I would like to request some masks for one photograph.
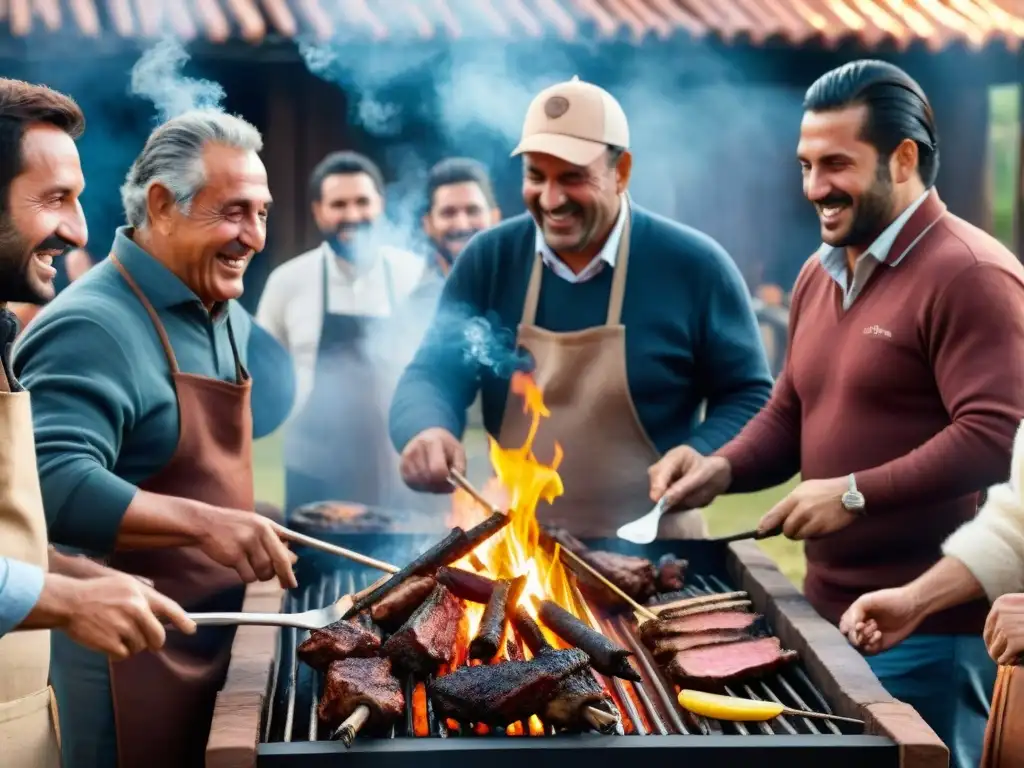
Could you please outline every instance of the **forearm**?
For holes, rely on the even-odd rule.
[[[966,566],[955,557],[944,557],[938,563],[905,587],[919,615],[925,617],[985,596],[983,587]]]
[[[48,552],[49,572],[56,574],[73,578],[92,578],[109,574],[109,569],[94,560],[82,555],[67,555],[50,546]]]
[[[116,548],[126,550],[196,545],[209,524],[209,506],[189,499],[152,493],[140,490],[135,496],[124,515],[117,535]]]

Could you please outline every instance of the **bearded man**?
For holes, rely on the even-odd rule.
[[[803,482],[760,521],[762,531],[780,526],[791,539],[807,539],[806,597],[820,614],[836,624],[861,594],[912,582],[941,560],[945,538],[977,514],[981,491],[1009,476],[1014,435],[1024,412],[1024,271],[1015,256],[992,237],[949,212],[934,187],[940,158],[932,108],[918,84],[899,68],[879,61],[856,61],[825,74],[807,91],[797,155],[803,172],[803,191],[818,212],[824,244],[803,266],[792,295],[789,353],[769,403],[736,438],[709,457],[680,446],[652,469],[651,498],[668,494],[671,506],[700,508],[724,492],[746,493],[775,485],[800,472]],[[977,599],[931,614],[901,644],[868,659],[872,669],[893,696],[914,706],[949,746],[953,768],[977,767],[996,670],[982,638],[988,601]]]
[[[405,493],[397,479],[397,463],[387,435],[388,382],[404,364],[401,337],[409,333],[403,309],[423,278],[425,267],[422,257],[387,244],[388,234],[384,216],[384,177],[375,163],[363,155],[347,151],[328,154],[311,174],[312,215],[323,239],[316,248],[293,258],[275,269],[268,278],[257,311],[256,320],[293,355],[296,380],[295,406],[285,434],[286,513],[311,502],[330,500],[396,506],[395,493]]]

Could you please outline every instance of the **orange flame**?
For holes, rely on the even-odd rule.
[[[576,612],[568,571],[563,565],[557,551],[549,553],[539,547],[540,528],[535,513],[541,500],[550,503],[565,492],[562,480],[557,471],[563,456],[562,447],[556,441],[551,464],[539,462],[533,451],[533,445],[542,419],[551,415],[544,403],[541,390],[529,374],[516,372],[511,379],[511,392],[523,398],[523,413],[530,415],[531,423],[524,443],[518,448],[502,448],[498,442],[489,437],[490,459],[495,475],[481,488],[481,494],[500,509],[507,509],[511,517],[511,523],[497,535],[480,545],[473,554],[486,568],[481,574],[493,579],[510,579],[525,575],[526,581],[519,603],[536,619],[536,612],[531,598],[550,599],[571,611]],[[468,528],[484,519],[488,512],[463,491],[456,491],[449,524]],[[476,635],[484,607],[469,603],[467,610],[470,638]],[[473,571],[475,558],[468,556],[454,565]],[[557,646],[562,645],[555,636],[545,633],[550,643]],[[503,649],[498,656],[505,658],[508,650]]]

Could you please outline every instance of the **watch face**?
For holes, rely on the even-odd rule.
[[[851,510],[860,510],[864,508],[865,502],[863,495],[861,493],[854,491],[848,491],[842,495],[841,502],[846,509]]]

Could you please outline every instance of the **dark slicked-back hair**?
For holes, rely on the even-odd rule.
[[[35,85],[19,80],[0,78],[0,216],[7,214],[9,191],[12,181],[23,171],[22,140],[27,127],[36,123],[49,124],[65,132],[75,139],[81,136],[85,128],[85,118],[78,104],[70,97],[44,86]]]
[[[493,208],[496,203],[491,180],[488,171],[482,163],[469,158],[456,157],[443,160],[432,167],[428,174],[426,188],[426,201],[428,210],[433,207],[434,197],[439,188],[455,184],[466,183],[474,183],[479,186],[489,206]]]
[[[810,86],[804,98],[805,111],[819,112],[842,109],[863,104],[869,109],[861,137],[877,149],[881,162],[886,162],[899,144],[907,138],[916,142],[919,152],[919,173],[926,187],[933,186],[939,170],[939,143],[932,108],[924,92],[916,81],[896,65],[877,60],[858,60],[829,71]]]
[[[369,158],[361,154],[351,151],[336,151],[326,156],[316,167],[313,171],[310,178],[310,194],[312,202],[319,202],[322,197],[322,188],[323,182],[328,176],[337,175],[346,175],[365,174],[371,178],[378,192],[383,196],[385,187],[383,175],[379,167]]]

